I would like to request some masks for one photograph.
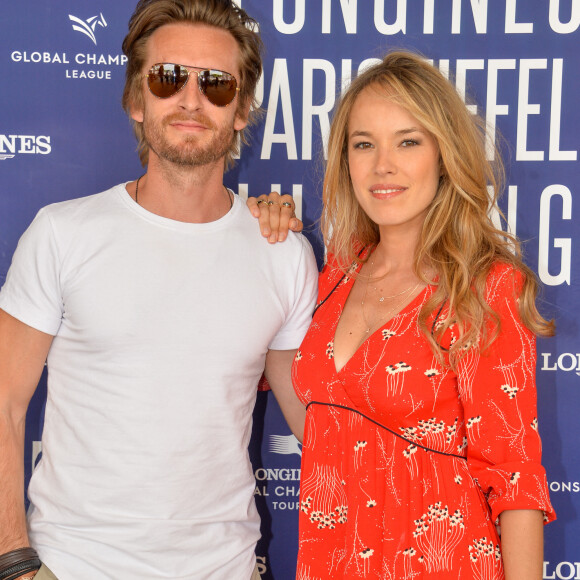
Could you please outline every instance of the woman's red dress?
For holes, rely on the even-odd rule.
[[[369,338],[338,373],[333,360],[333,340],[340,315],[354,280],[328,265],[321,274],[319,300],[327,299],[318,309],[293,365],[294,386],[302,402],[308,405],[302,463],[300,500],[298,580],[378,578],[395,580],[428,579],[502,580],[504,576],[496,522],[504,509],[543,509],[546,521],[556,518],[549,499],[545,472],[541,464],[541,443],[537,426],[535,375],[535,336],[520,322],[514,288],[519,278],[509,266],[497,265],[488,278],[487,301],[501,318],[501,333],[488,350],[480,354],[477,344],[468,349],[455,372],[440,364],[418,326],[419,309],[434,289],[429,286],[404,309]],[[445,338],[448,347],[453,338],[452,328]]]

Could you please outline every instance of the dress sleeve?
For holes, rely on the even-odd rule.
[[[494,342],[482,353],[477,346],[471,347],[458,366],[458,387],[463,407],[467,436],[467,456],[469,469],[486,496],[492,512],[492,520],[496,521],[501,512],[508,509],[534,509],[543,511],[545,522],[555,520],[555,513],[550,502],[545,470],[541,464],[541,441],[538,431],[536,386],[535,382],[536,352],[535,335],[520,321],[517,299],[523,276],[504,265],[494,269],[490,275],[487,287],[487,301],[500,318],[500,331]]]

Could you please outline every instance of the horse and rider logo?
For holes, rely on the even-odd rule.
[[[91,39],[96,46],[97,42],[95,34],[95,30],[97,26],[106,27],[107,23],[101,12],[98,16],[89,17],[86,21],[69,14],[69,18],[73,23],[73,30],[82,33]]]

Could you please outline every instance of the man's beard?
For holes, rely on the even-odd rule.
[[[235,134],[232,125],[217,126],[204,115],[192,115],[176,114],[170,115],[159,121],[154,121],[145,117],[143,124],[143,130],[144,138],[150,148],[159,158],[180,166],[191,167],[207,165],[223,159],[231,148]],[[177,121],[194,121],[203,125],[207,130],[212,132],[211,140],[200,143],[200,135],[196,134],[184,135],[180,138],[179,142],[174,144],[169,143],[166,133],[169,124]]]

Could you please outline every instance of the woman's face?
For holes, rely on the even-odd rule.
[[[434,137],[406,110],[378,93],[379,88],[367,87],[357,98],[350,113],[348,129],[348,159],[350,175],[356,198],[368,217],[377,224],[382,232],[399,230],[403,233],[418,233],[437,190],[440,176],[439,148]]]

